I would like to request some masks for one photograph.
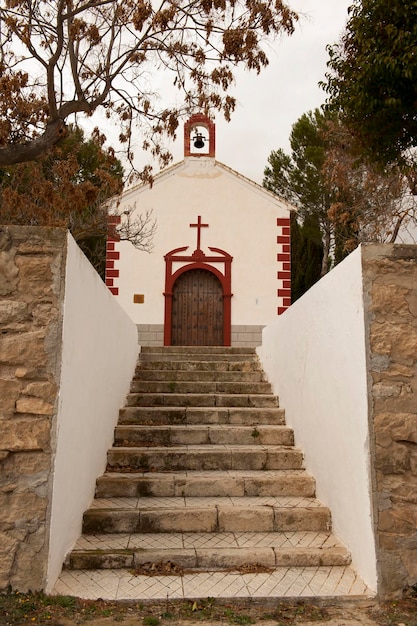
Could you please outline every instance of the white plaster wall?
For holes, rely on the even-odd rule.
[[[93,499],[96,478],[104,472],[106,464],[106,452],[112,442],[119,409],[123,404],[128,391],[139,351],[136,327],[110,293],[69,234],[65,289],[61,378],[56,433],[56,452],[54,468],[47,584],[47,591],[51,590],[60,572],[65,556],[81,534],[82,515]]]
[[[376,559],[371,510],[371,489],[369,463],[367,378],[361,259],[361,249],[359,248],[315,285],[271,325],[264,329],[262,346],[258,350],[263,365],[286,412],[287,423],[294,428],[296,443],[304,451],[306,468],[317,479],[317,497],[331,508],[334,532],[350,550],[354,564],[370,588],[376,590]]]
[[[277,226],[277,218],[284,217],[289,218],[289,206],[261,188],[211,159],[190,158],[160,175],[152,188],[137,188],[125,193],[119,209],[123,211],[136,205],[136,209],[140,214],[152,209],[157,225],[152,254],[141,253],[128,243],[116,244],[121,257],[115,266],[120,272],[120,277],[116,279],[114,285],[119,288],[118,301],[137,324],[163,324],[164,318],[165,254],[175,248],[189,245],[188,251],[181,254],[192,254],[196,247],[197,229],[189,227],[190,223],[196,223],[199,214],[209,227],[201,229],[201,247],[206,254],[210,254],[208,246],[220,248],[233,256],[232,269],[232,325],[264,325],[276,318],[278,306],[282,305],[282,299],[277,296],[278,283],[277,272],[281,268],[277,261],[278,246],[276,237],[282,233]],[[145,304],[133,304],[133,293],[139,293],[145,296]]]

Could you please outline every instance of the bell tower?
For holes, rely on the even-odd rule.
[[[184,157],[215,157],[215,124],[209,117],[203,114],[193,114],[184,126]]]

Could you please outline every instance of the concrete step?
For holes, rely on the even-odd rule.
[[[283,425],[285,421],[285,410],[280,408],[270,408],[244,407],[238,408],[230,407],[216,408],[174,407],[170,406],[162,407],[138,407],[128,406],[120,410],[119,417],[119,424],[191,424],[230,424],[254,426],[259,425]]]
[[[217,394],[221,393],[232,394],[272,394],[272,389],[270,383],[264,382],[238,382],[208,381],[204,382],[186,381],[159,381],[133,380],[131,384],[131,393],[148,394],[166,394],[170,393],[181,394]]]
[[[164,406],[171,407],[175,406],[190,407],[247,407],[270,408],[278,407],[278,398],[270,394],[238,394],[216,393],[187,393],[183,394],[179,393],[130,393],[127,397],[126,402],[126,406]]]
[[[293,430],[285,426],[278,426],[262,425],[254,427],[250,426],[224,425],[165,425],[161,426],[127,425],[118,425],[115,430],[115,445],[127,447],[132,446],[164,446],[225,444],[230,445],[277,445],[292,446],[294,442]]]
[[[94,508],[87,509],[83,518],[83,534],[112,533],[138,533],[193,532],[207,533],[236,532],[329,532],[331,524],[330,511],[314,498],[273,497],[240,497],[210,498],[206,497],[166,498],[146,498],[98,499],[94,500]]]
[[[135,372],[133,381],[140,380],[178,382],[188,381],[193,382],[249,382],[253,383],[260,382],[265,382],[265,374],[261,371],[225,371],[212,369],[210,370],[194,370],[164,369],[160,370],[150,368],[146,369],[138,367]]]
[[[169,473],[151,473],[147,472],[129,473],[109,472],[97,479],[96,498],[118,498],[146,496],[165,497],[185,496],[190,497],[196,497],[202,494],[208,497],[278,496],[315,497],[315,480],[304,470],[278,470],[260,471],[232,470],[230,471],[193,471]]]
[[[194,571],[203,570],[231,570],[250,565],[255,565],[273,569],[277,567],[295,567],[342,566],[349,565],[351,561],[350,555],[331,533],[278,533],[206,533],[133,534],[120,536],[111,535],[84,535],[77,543],[66,562],[67,569],[116,569],[123,568],[134,569],[146,564],[166,563],[170,562],[181,568]]]
[[[255,445],[247,446],[205,445],[166,447],[115,447],[109,450],[107,456],[108,470],[119,471],[141,471],[160,472],[171,471],[242,470],[301,469],[303,462],[302,452],[292,447]]]

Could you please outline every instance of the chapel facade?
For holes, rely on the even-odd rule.
[[[215,159],[215,123],[205,115],[195,114],[184,124],[184,160],[156,174],[152,186],[141,184],[126,190],[120,199],[117,218],[110,215],[110,223],[118,222],[128,212],[132,220],[137,213],[150,212],[157,225],[151,253],[136,250],[132,244],[109,237],[107,244],[106,285],[137,325],[140,345],[185,345],[260,346],[262,329],[291,305],[290,220],[291,205]]]

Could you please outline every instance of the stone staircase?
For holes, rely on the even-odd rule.
[[[84,515],[82,536],[66,560],[66,571],[124,570],[139,576],[217,572],[257,573],[274,572],[281,568],[302,572],[310,568],[326,577],[331,568],[341,570],[350,564],[350,555],[332,534],[330,511],[315,498],[315,481],[303,468],[303,453],[294,446],[293,431],[286,426],[284,413],[265,378],[254,349],[169,347],[165,348],[143,348],[125,407],[121,409],[113,446],[109,451],[107,472],[97,480],[96,497]]]

